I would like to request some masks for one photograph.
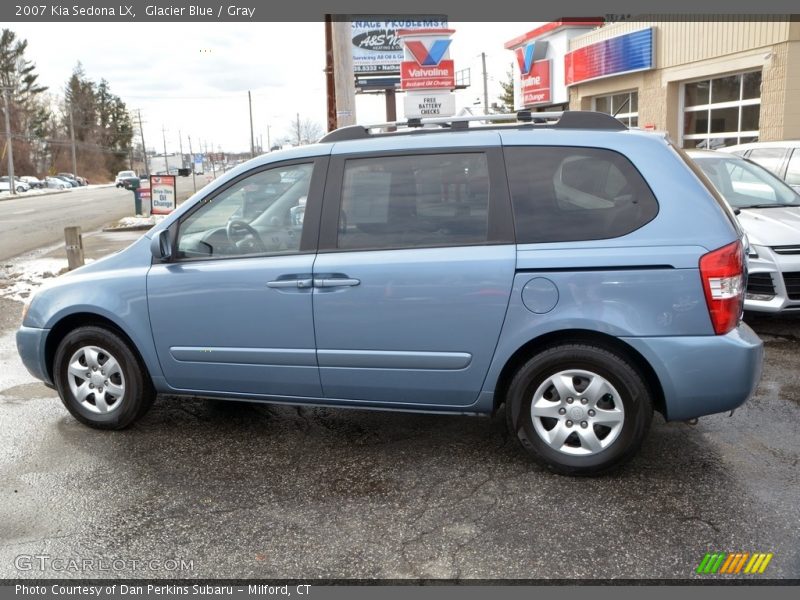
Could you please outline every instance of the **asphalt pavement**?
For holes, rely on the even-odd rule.
[[[0,261],[44,246],[64,240],[64,227],[80,225],[84,233],[126,216],[134,216],[135,208],[133,192],[109,185],[107,186],[93,186],[86,188],[75,188],[63,192],[41,195],[21,193],[14,198],[0,200]],[[185,199],[193,191],[191,178],[177,177],[177,190],[179,200]],[[201,188],[206,182],[203,176],[197,178],[197,189]]]
[[[80,425],[67,413],[54,392],[31,378],[19,362],[13,341],[22,305],[0,295],[0,578],[101,577],[474,579],[601,578],[800,579],[800,484],[798,423],[800,406],[800,318],[746,317],[766,343],[765,371],[755,397],[732,416],[717,415],[700,419],[699,424],[665,423],[659,415],[639,455],[621,471],[598,479],[555,476],[533,464],[506,431],[502,413],[493,418],[424,415],[160,398],[145,419],[123,432],[99,432]],[[707,552],[766,552],[774,555],[765,574],[755,576],[695,575],[695,569]],[[139,233],[96,233],[85,238],[87,257],[100,256],[129,244]]]

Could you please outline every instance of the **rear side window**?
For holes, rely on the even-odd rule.
[[[481,153],[446,154],[382,157],[347,160],[345,164],[337,246],[341,249],[379,249],[461,245],[483,243],[487,240],[489,187],[488,161],[486,155]]]
[[[601,149],[568,147],[510,147],[505,149],[507,170],[513,206],[517,243],[533,243],[606,239],[625,235],[641,227],[653,219],[658,211],[658,203],[640,174],[624,156],[613,151]]]
[[[780,175],[780,171],[784,156],[787,151],[783,148],[760,148],[756,149],[753,149],[748,156],[748,158],[774,173]]]
[[[789,162],[785,179],[788,184],[794,186],[800,186],[800,148],[796,148],[793,152],[792,156]]]

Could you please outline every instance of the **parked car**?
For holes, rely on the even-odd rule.
[[[772,172],[796,190],[800,192],[800,140],[787,140],[785,141],[755,142],[720,148],[722,152],[733,153],[745,157],[759,164]]]
[[[15,177],[14,182],[14,188],[17,193],[21,193],[26,192],[30,190],[30,185],[23,180],[19,178]],[[2,176],[0,179],[0,192],[5,191],[11,191],[11,184],[9,176]]]
[[[101,429],[122,429],[142,417],[158,394],[455,414],[495,414],[502,406],[511,432],[536,461],[559,473],[598,473],[621,464],[636,452],[649,429],[654,409],[673,422],[733,410],[748,399],[759,381],[763,354],[762,342],[741,319],[745,270],[742,232],[732,212],[694,163],[660,134],[630,130],[606,114],[572,111],[536,114],[543,121],[474,126],[475,117],[429,122],[391,134],[355,125],[331,132],[319,143],[266,154],[217,179],[123,251],[56,278],[39,290],[27,306],[16,342],[24,364],[34,376],[55,387],[69,412],[80,422]]]
[[[73,178],[60,174],[56,174],[58,175],[54,176],[70,184],[71,187],[76,188],[81,186],[79,182]]]
[[[138,177],[134,171],[129,170],[127,171],[119,171],[115,179],[115,186],[118,188],[125,187],[125,180],[137,179]]]
[[[84,186],[88,184],[88,181],[81,177],[75,175],[71,173],[58,173],[56,176],[66,178],[72,182],[74,181],[79,186]]]
[[[46,177],[44,181],[45,181],[46,187],[50,189],[58,189],[62,190],[67,189],[71,189],[72,185],[68,182],[63,179],[55,177]]]
[[[45,181],[41,180],[34,176],[23,176],[18,179],[20,179],[29,185],[31,189],[40,189],[45,187]]]
[[[748,263],[749,271],[744,305],[746,310],[762,312],[787,312],[800,310],[800,195],[769,171],[754,162],[735,155],[713,151],[689,150],[690,155],[736,212],[740,223],[749,238]]]

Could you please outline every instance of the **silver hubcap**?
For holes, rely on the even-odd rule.
[[[535,431],[544,442],[554,449],[570,455],[593,455],[609,447],[619,435],[624,422],[624,408],[618,392],[606,379],[595,373],[582,370],[565,370],[550,376],[535,391],[531,405],[531,416]]]
[[[68,368],[68,381],[71,392],[81,406],[92,412],[100,414],[106,414],[116,410],[121,406],[125,391],[125,380],[118,362],[108,351],[96,346],[87,346],[79,349],[71,357]]]

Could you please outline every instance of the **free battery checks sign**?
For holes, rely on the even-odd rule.
[[[150,176],[151,200],[151,214],[156,215],[165,215],[171,213],[176,207],[176,177],[172,175],[165,175],[161,176]]]

